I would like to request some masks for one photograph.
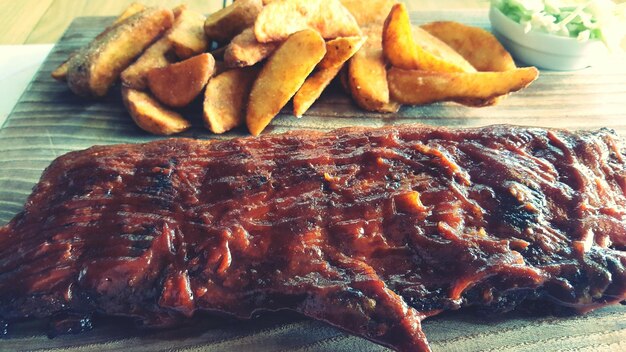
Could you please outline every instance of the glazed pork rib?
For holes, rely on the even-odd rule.
[[[422,319],[442,312],[472,306],[495,312],[511,310],[524,301],[548,302],[583,312],[626,299],[626,144],[610,131],[580,132],[501,126],[472,129],[444,129],[410,125],[375,129],[342,129],[327,133],[304,131],[219,142],[174,139],[134,145],[99,146],[61,156],[47,168],[21,213],[0,230],[0,315],[6,319],[52,316],[60,312],[130,316],[148,326],[170,326],[184,321],[197,311],[224,312],[245,319],[258,310],[291,309],[400,351],[429,351],[421,326]]]

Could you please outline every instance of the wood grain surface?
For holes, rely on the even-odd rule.
[[[57,41],[74,18],[84,16],[112,16],[117,15],[126,7],[133,2],[138,1],[147,5],[173,7],[183,3],[187,4],[189,8],[202,13],[211,13],[221,8],[223,4],[232,2],[232,0],[19,0],[0,0],[0,44],[30,44],[53,43]],[[416,11],[450,9],[486,9],[489,5],[488,0],[405,0],[408,9]]]
[[[137,1],[149,6],[157,6],[174,7],[184,2],[189,9],[203,13],[211,13],[222,8],[224,0],[98,0],[0,0],[0,29],[6,29],[0,31],[0,44],[29,44],[54,43],[59,39],[74,18],[81,16],[117,16],[130,4]]]
[[[71,52],[87,42],[106,26],[110,18],[92,17],[75,20],[51,53],[0,131],[0,224],[6,223],[21,210],[25,200],[44,169],[54,158],[66,152],[101,144],[147,141],[160,138],[148,135],[137,128],[122,107],[118,88],[101,101],[84,100],[73,95],[66,86],[50,79],[50,72]],[[356,108],[338,88],[326,93],[303,118],[298,119],[285,112],[274,120],[267,132],[272,133],[304,128],[324,130],[351,125],[377,126],[408,123],[421,123],[459,127],[504,123],[577,129],[612,128],[626,137],[626,68],[623,57],[616,57],[605,65],[594,69],[563,73],[542,71],[540,78],[528,89],[505,99],[497,106],[485,108],[469,108],[453,104],[438,104],[421,107],[405,107],[396,115],[383,115],[365,112]],[[163,350],[204,351],[382,351],[386,349],[323,324],[292,314],[270,313],[251,321],[232,321],[224,318],[200,317],[189,326],[167,331],[139,331],[126,321],[96,320],[96,330],[80,335],[64,336],[50,340],[45,336],[45,321],[28,321],[12,326],[10,339],[0,340],[0,351],[30,350],[75,351],[109,350],[150,351]],[[435,351],[626,351],[626,306],[613,306],[582,316],[552,317],[516,313],[496,318],[482,318],[466,312],[455,312],[427,320],[423,325]],[[421,12],[413,16],[414,21],[421,22],[446,18],[481,26],[488,25],[486,12]],[[183,136],[198,138],[229,138],[246,134],[243,129],[215,137],[201,127],[199,110],[189,109],[185,113],[197,126]]]

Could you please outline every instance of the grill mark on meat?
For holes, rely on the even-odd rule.
[[[90,327],[89,321],[78,318],[95,312],[135,317],[147,326],[177,325],[198,310],[221,311],[246,319],[260,309],[292,309],[400,351],[429,350],[421,325],[422,320],[443,311],[471,307],[490,312],[507,312],[527,300],[548,301],[583,312],[626,299],[626,149],[623,141],[607,130],[573,133],[557,130],[503,126],[459,130],[413,126],[374,129],[343,129],[328,133],[301,132],[216,142],[175,139],[144,144],[95,147],[60,157],[47,168],[21,213],[0,230],[0,315],[6,319],[26,317],[58,317],[55,330],[81,331]]]

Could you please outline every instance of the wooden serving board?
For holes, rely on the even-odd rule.
[[[66,152],[101,144],[150,141],[161,137],[149,136],[136,127],[122,107],[118,88],[102,101],[87,101],[73,95],[66,86],[51,79],[50,72],[73,51],[88,42],[110,22],[110,18],[93,17],[76,19],[46,60],[0,131],[0,224],[6,223],[21,210],[25,200],[44,169],[54,158]],[[624,56],[614,58],[600,67],[574,72],[541,72],[540,78],[527,89],[509,97],[495,107],[469,108],[453,104],[437,104],[421,107],[405,107],[398,114],[386,115],[365,112],[356,108],[340,90],[329,91],[301,120],[291,116],[288,109],[273,121],[266,133],[276,133],[293,129],[316,129],[325,130],[352,125],[379,126],[393,124],[420,123],[458,127],[487,125],[500,123],[578,129],[612,128],[626,138],[626,62]],[[10,339],[0,340],[0,351],[31,350],[78,351],[107,350],[148,351],[166,350],[203,351],[382,351],[386,349],[357,337],[350,336],[324,324],[289,313],[269,313],[250,321],[232,321],[224,318],[200,317],[189,326],[167,331],[140,331],[124,320],[96,321],[96,329],[85,334],[48,339],[45,335],[45,322],[29,321],[12,326]],[[488,319],[461,312],[455,312],[427,320],[423,326],[435,351],[626,351],[626,306],[613,306],[583,316],[553,317],[524,315],[519,313]],[[487,13],[481,12],[427,12],[412,15],[415,23],[442,19],[450,19],[488,28]],[[216,137],[203,129],[199,109],[189,116],[197,126],[182,136],[197,138],[230,138],[247,134],[243,129]]]

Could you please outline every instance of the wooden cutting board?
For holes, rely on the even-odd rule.
[[[93,17],[76,19],[46,60],[0,131],[0,224],[6,223],[21,210],[25,200],[44,169],[54,158],[66,152],[101,144],[148,141],[161,138],[147,135],[134,125],[122,107],[118,88],[102,101],[87,101],[73,95],[66,86],[50,79],[50,72],[74,50],[88,42],[110,22],[110,18]],[[509,97],[495,107],[469,108],[452,104],[438,104],[422,107],[406,107],[393,116],[360,111],[338,88],[324,95],[303,118],[297,119],[287,113],[275,118],[267,133],[277,133],[292,129],[329,129],[353,125],[378,126],[394,124],[421,123],[456,127],[479,126],[502,123],[577,129],[611,128],[626,137],[626,66],[625,56],[612,58],[603,66],[575,72],[541,72],[540,78],[527,89]],[[106,350],[155,351],[160,350],[205,351],[382,351],[386,349],[357,337],[350,336],[324,324],[289,313],[269,313],[250,321],[232,321],[224,318],[200,317],[189,326],[167,331],[140,331],[124,320],[96,320],[96,330],[80,335],[60,337],[50,340],[45,335],[45,321],[29,321],[11,326],[11,338],[0,341],[0,351],[30,350],[79,351]],[[549,317],[517,313],[495,318],[485,318],[462,312],[454,312],[427,320],[423,326],[435,351],[626,351],[626,306],[613,306],[583,316]],[[414,23],[418,23],[441,19],[450,19],[488,28],[487,12],[429,12],[413,14]],[[202,128],[198,110],[187,115],[198,126],[182,136],[197,138],[230,138],[247,134],[243,129],[215,137]]]

